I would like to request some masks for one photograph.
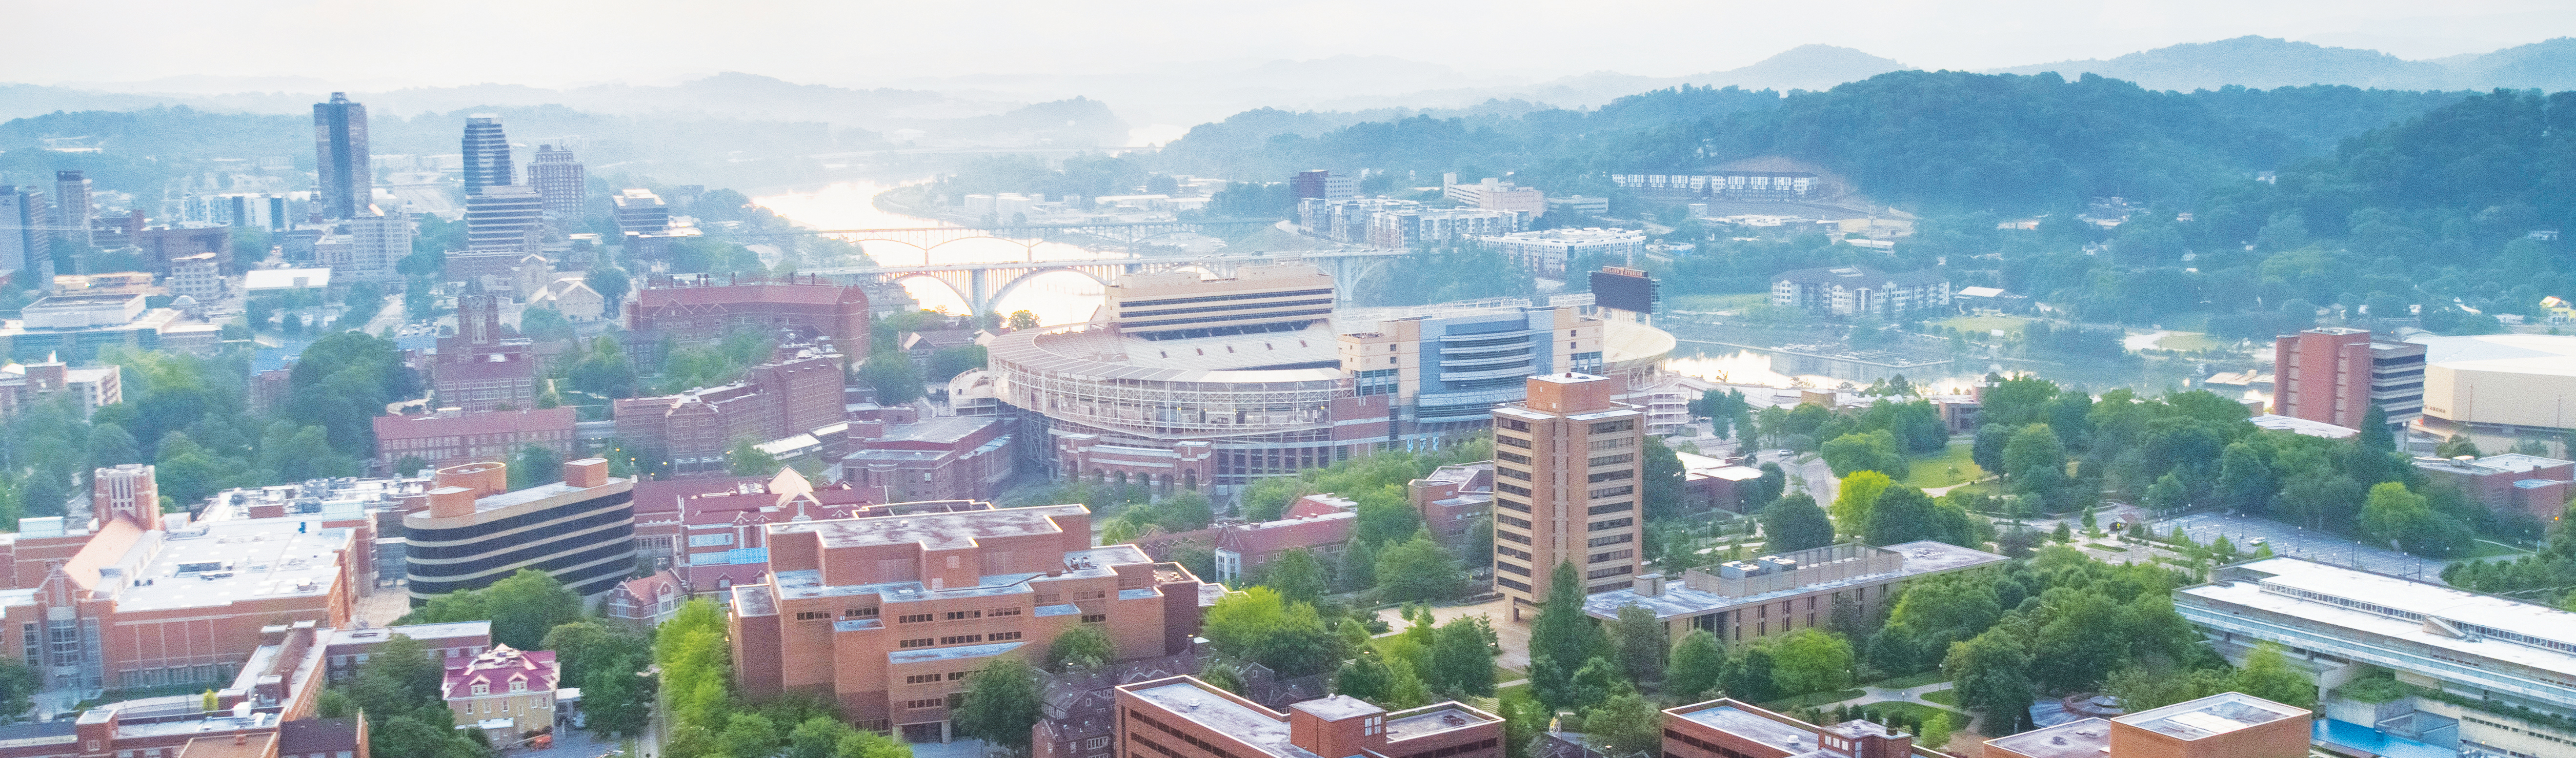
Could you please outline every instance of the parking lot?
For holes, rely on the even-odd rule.
[[[2239,551],[2252,552],[2256,539],[2262,539],[2280,556],[2297,557],[2391,575],[2437,582],[2445,561],[2416,557],[2384,548],[2367,546],[2332,534],[2325,534],[2266,519],[2220,514],[2199,514],[2154,522],[2151,527],[2158,535],[2169,534],[2179,525],[2195,542],[2206,545],[2224,534]]]

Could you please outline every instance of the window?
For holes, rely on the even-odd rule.
[[[938,644],[943,645],[953,645],[978,643],[983,640],[983,636],[979,634],[971,634],[967,635],[956,635],[941,637]]]
[[[690,535],[688,542],[691,547],[706,547],[732,545],[734,541],[734,535],[730,532],[717,534]]]
[[[1634,469],[1621,469],[1612,471],[1588,474],[1588,482],[1593,483],[1629,479],[1634,477]]]
[[[490,692],[488,683],[478,682],[471,686],[472,694],[479,695],[486,695]]]
[[[1527,529],[1531,527],[1531,522],[1527,520],[1516,518],[1507,515],[1497,514],[1494,516],[1498,522],[1523,529]]]
[[[1634,485],[1621,485],[1609,487],[1593,489],[1587,493],[1589,498],[1593,499],[1631,495],[1636,491]]]
[[[796,613],[795,619],[800,621],[823,620],[828,620],[832,618],[832,614],[828,611],[805,611]]]
[[[1623,534],[1594,538],[1587,540],[1587,547],[1599,547],[1616,544],[1624,544],[1632,541],[1634,534]]]
[[[1497,467],[1495,472],[1498,476],[1523,481],[1532,481],[1532,475],[1530,472],[1509,468]],[[1522,458],[1526,461],[1526,457]]]
[[[1592,424],[1589,431],[1594,434],[1602,434],[1628,431],[1635,429],[1635,419],[1621,419]]]
[[[951,611],[947,612],[943,615],[944,620],[960,620],[980,618],[983,612],[979,610],[968,610],[966,611]]]
[[[878,616],[879,608],[875,607],[866,607],[864,608],[852,608],[845,610],[843,614],[845,618],[870,618]]]
[[[1587,531],[1597,531],[1632,526],[1633,518],[1619,518],[1592,522],[1587,525]]]
[[[905,700],[903,706],[907,709],[927,709],[944,707],[948,701],[944,698]]]
[[[1009,607],[1007,608],[998,608],[990,610],[987,615],[996,617],[1021,615],[1023,611],[1019,608],[1015,607]]]
[[[1618,453],[1609,455],[1594,457],[1589,459],[1588,465],[1593,466],[1610,465],[1629,462],[1635,457],[1633,453]]]
[[[1505,482],[1497,482],[1495,486],[1497,491],[1518,495],[1525,497],[1531,496],[1532,492],[1529,488],[1523,487]],[[1504,469],[1496,469],[1500,471]]]
[[[943,681],[943,675],[934,673],[930,674],[908,675],[905,680],[906,684],[919,684],[934,683]]]
[[[1524,592],[1528,592],[1532,591],[1532,587],[1528,584],[1507,578],[1498,576],[1494,579],[1497,584]]]
[[[1632,573],[1633,566],[1622,565],[1615,567],[1587,572],[1586,579],[1596,579]]]
[[[1506,545],[1497,545],[1495,549],[1496,554],[1515,557],[1525,561],[1532,560],[1532,555],[1526,551],[1517,549]]]
[[[970,676],[972,672],[964,671],[946,673],[946,679],[949,681],[960,681],[965,679]]]
[[[1525,449],[1530,449],[1532,446],[1529,440],[1521,438],[1497,434],[1494,439],[1497,444],[1500,445]]]
[[[898,643],[899,648],[905,649],[932,646],[935,642],[933,638],[904,639]]]
[[[1625,512],[1633,508],[1633,501],[1612,504],[1593,506],[1587,510],[1587,515],[1599,515]]]
[[[1014,632],[1002,632],[990,634],[985,637],[989,641],[1000,641],[1017,640],[1022,638],[1022,632],[1012,631]]]
[[[1632,447],[1635,442],[1634,438],[1621,437],[1609,439],[1592,440],[1588,445],[1589,452],[1597,452]]]
[[[1497,497],[1495,502],[1499,507],[1523,513],[1530,513],[1530,507],[1528,504],[1505,498]]]
[[[1494,534],[1497,538],[1506,541],[1515,542],[1526,545],[1531,543],[1529,536],[1499,531]]]
[[[1105,623],[1107,617],[1106,613],[1082,614],[1080,621],[1083,623]]]
[[[1530,463],[1531,459],[1529,456],[1508,451],[1499,450],[1494,453],[1498,459],[1508,462],[1526,465]]]
[[[523,679],[514,679],[510,684],[509,692],[525,692],[527,682]]]
[[[933,620],[934,614],[924,613],[922,614],[908,614],[899,616],[898,623],[907,624],[928,622]]]
[[[1627,549],[1617,550],[1591,554],[1588,558],[1587,563],[1599,563],[1614,560],[1626,559],[1633,556],[1634,551]]]
[[[1526,421],[1510,418],[1497,418],[1494,423],[1498,427],[1515,431],[1529,432],[1530,426]],[[1521,446],[1526,447],[1526,443]]]
[[[1519,575],[1522,576],[1531,576],[1531,570],[1525,567],[1501,561],[1497,561],[1493,564],[1497,570]]]

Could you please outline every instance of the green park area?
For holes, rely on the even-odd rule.
[[[1972,459],[1972,445],[1968,440],[1951,441],[1940,453],[1913,457],[1904,484],[1910,487],[1928,489],[1970,482],[1983,478],[1986,474]]]

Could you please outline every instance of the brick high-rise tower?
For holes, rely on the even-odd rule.
[[[1514,619],[1522,618],[1522,608],[1544,602],[1551,573],[1562,563],[1572,563],[1582,575],[1586,594],[1628,587],[1639,565],[1640,476],[1645,413],[1635,406],[1612,401],[1620,383],[1607,377],[1568,372],[1527,378],[1527,400],[1498,406],[1492,412],[1496,459],[1494,507],[1496,588],[1513,601]]]
[[[2274,414],[2360,429],[2370,406],[2379,405],[2392,428],[2422,417],[2425,346],[2420,344],[2376,342],[2368,330],[2327,327],[2281,336],[2276,340]]]

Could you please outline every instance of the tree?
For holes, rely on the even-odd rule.
[[[737,440],[724,455],[728,473],[738,477],[748,477],[775,474],[778,468],[778,461],[773,455],[759,449],[753,440],[747,437]]]
[[[584,283],[602,296],[605,301],[604,306],[609,313],[617,313],[623,297],[627,295],[632,285],[628,272],[621,268],[613,266],[600,266],[589,269],[584,275]]]
[[[1043,695],[1037,671],[1019,658],[1000,656],[969,677],[963,703],[954,716],[956,727],[965,735],[1009,748],[1016,754],[1026,755],[1031,743],[1031,728],[1043,715]]]
[[[1408,709],[1427,705],[1430,701],[1430,688],[1411,666],[1392,666],[1384,707],[1394,710]]]
[[[635,672],[644,668],[647,638],[626,627],[595,620],[577,620],[555,626],[542,639],[542,649],[556,651],[562,680],[572,682],[589,682],[596,672],[608,671],[631,678]]]
[[[1408,541],[1388,546],[1379,553],[1376,570],[1383,599],[1395,602],[1444,600],[1454,596],[1465,581],[1464,573],[1453,556],[1423,533]]]
[[[1221,658],[1259,662],[1285,677],[1298,677],[1332,671],[1343,658],[1339,638],[1332,634],[1312,605],[1287,603],[1271,588],[1256,586],[1223,598],[1205,612],[1201,631]]]
[[[590,728],[597,731],[623,735],[640,735],[649,721],[653,699],[649,684],[651,680],[639,675],[636,671],[621,671],[616,667],[598,667],[587,678],[582,680],[584,696],[580,708]],[[643,660],[642,651],[637,651],[636,660]]]
[[[1855,658],[1852,648],[1848,642],[1833,634],[1808,627],[1770,641],[1773,664],[1772,679],[1781,693],[1790,695],[1843,689],[1850,685]]]
[[[780,740],[775,722],[760,713],[739,712],[728,715],[720,737],[721,743],[726,753],[733,755],[745,755],[768,756],[776,752]]]
[[[1841,533],[1857,535],[1865,533],[1871,517],[1871,509],[1882,494],[1896,485],[1887,474],[1875,471],[1859,471],[1843,478],[1832,509],[1835,525]]]
[[[1597,624],[1583,610],[1585,595],[1581,575],[1571,562],[1564,562],[1552,571],[1546,596],[1531,626],[1529,649],[1533,660],[1542,655],[1559,662],[1588,661],[1607,647],[1607,642]]]
[[[2435,452],[2436,457],[2453,458],[2465,456],[2470,457],[2485,457],[2475,443],[2464,435],[2454,434],[2437,445]]]
[[[1048,670],[1060,673],[1098,669],[1117,658],[1114,643],[1102,627],[1095,625],[1077,625],[1059,634],[1050,644],[1043,663]]]
[[[90,467],[105,468],[122,464],[139,463],[143,461],[137,440],[122,427],[113,423],[100,423],[92,426],[86,441]]]
[[[1387,664],[1380,659],[1375,652],[1364,650],[1360,656],[1346,663],[1338,670],[1333,679],[1333,690],[1337,693],[1384,706],[1394,675]]]
[[[13,718],[32,707],[32,697],[41,687],[41,679],[31,667],[20,661],[0,661],[0,718]]]
[[[1650,435],[1645,438],[1641,468],[1643,512],[1647,520],[1660,520],[1677,517],[1685,508],[1685,471],[1675,451],[1664,443],[1660,437]]]
[[[1034,329],[1040,327],[1040,319],[1030,310],[1019,310],[1011,313],[1008,318],[1007,325],[1012,330]]]
[[[1920,489],[1898,486],[1885,491],[1870,510],[1864,541],[1874,545],[1888,545],[1929,539],[1956,538],[1940,524],[1933,500]]]
[[[1981,734],[2001,736],[2021,732],[2029,723],[2028,708],[2037,699],[2036,691],[2028,675],[2030,655],[2005,629],[1997,628],[1952,646],[1943,664],[1944,674],[1955,680],[1961,706],[1984,713],[1976,731]]]
[[[1834,541],[1834,525],[1823,509],[1816,504],[1812,497],[1804,493],[1791,493],[1775,501],[1761,513],[1762,530],[1767,541],[1766,549],[1773,553],[1784,553],[1831,545]]]
[[[886,346],[869,355],[858,369],[858,381],[876,389],[879,404],[888,406],[907,403],[923,397],[925,391],[923,377],[908,355],[890,346]]]
[[[1654,704],[1632,690],[1611,696],[1598,705],[1583,712],[1584,731],[1609,758],[1659,755],[1663,737],[1661,714]]]
[[[1669,654],[1669,665],[1665,670],[1663,685],[1664,695],[1683,702],[1697,702],[1703,694],[1719,686],[1726,669],[1726,654],[1714,635],[1704,629],[1693,629]]]
[[[928,369],[923,378],[928,382],[945,383],[959,374],[969,370],[986,368],[988,360],[987,347],[969,344],[937,349],[930,357]]]
[[[2017,486],[2027,492],[2045,492],[2064,479],[2067,456],[2063,444],[2046,424],[2031,424],[2014,433],[2004,449],[2002,464],[2007,477],[2015,480]]]
[[[523,568],[516,573],[484,589],[453,592],[432,598],[429,604],[397,620],[398,624],[439,623],[491,620],[493,642],[527,650],[541,649],[546,634],[559,625],[577,620],[584,614],[581,598],[548,573]]]
[[[1277,591],[1286,603],[1321,604],[1327,591],[1325,569],[1319,557],[1310,548],[1298,547],[1283,551],[1262,567],[1266,577],[1263,583]]]
[[[1787,475],[1777,462],[1763,462],[1759,468],[1760,476],[1746,494],[1741,507],[1749,513],[1766,506],[1781,497],[1787,488]]]
[[[1847,477],[1859,471],[1874,471],[1893,477],[1903,477],[1909,474],[1910,465],[1892,433],[1884,430],[1870,432],[1846,434],[1825,442],[1820,449],[1820,454],[1836,477]]]
[[[1607,630],[1616,661],[1630,682],[1642,683],[1662,678],[1666,674],[1669,640],[1665,625],[1650,609],[1634,604],[1620,607],[1616,620],[1610,623]]]
[[[1987,473],[2001,474],[2004,470],[2003,453],[2015,430],[2011,427],[2000,424],[1988,423],[1979,427],[1972,442],[1971,455],[1972,461]]]
[[[1756,645],[1747,648],[1727,669],[1721,685],[1730,697],[1747,702],[1763,702],[1776,699],[1781,695],[1774,683],[1773,657],[1768,647]]]
[[[1925,747],[1937,749],[1945,746],[1952,736],[1955,727],[1946,713],[1935,713],[1924,720],[1917,743]]]
[[[508,481],[506,486],[513,491],[562,480],[562,462],[559,455],[541,445],[524,445],[512,458],[506,472]]]
[[[2316,687],[2311,679],[2292,665],[2281,647],[2275,643],[2264,642],[2247,655],[2246,662],[2231,680],[2232,689],[2257,697],[2301,708],[2314,708],[2316,701]]]
[[[1430,653],[1430,665],[1427,670],[1427,684],[1435,691],[1457,695],[1491,697],[1496,678],[1493,647],[1488,642],[1490,630],[1481,617],[1460,617],[1442,625],[1437,629]]]

